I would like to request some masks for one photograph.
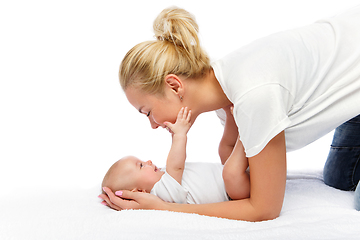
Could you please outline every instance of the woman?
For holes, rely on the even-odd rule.
[[[184,205],[164,202],[154,196],[124,191],[112,192],[105,187],[106,195],[100,195],[110,207],[118,210],[125,209],[155,209],[194,213],[211,216],[252,221],[261,221],[279,217],[284,197],[286,178],[286,151],[301,148],[336,128],[334,139],[324,171],[325,184],[344,190],[355,190],[360,177],[360,170],[357,164],[360,157],[360,9],[356,7],[352,10],[335,17],[301,28],[275,34],[256,41],[234,52],[223,59],[210,64],[207,56],[200,46],[197,34],[198,27],[193,17],[185,10],[174,8],[166,9],[154,20],[154,29],[157,40],[138,44],[126,54],[120,66],[120,83],[130,103],[142,114],[147,116],[153,128],[164,127],[164,121],[175,122],[176,116],[181,107],[186,106],[192,110],[193,122],[200,113],[234,106],[234,116],[239,133],[225,129],[219,148],[220,157],[224,160],[230,155],[238,134],[249,160],[251,189],[250,198],[241,200],[202,205]]]

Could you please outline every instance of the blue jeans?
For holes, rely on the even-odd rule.
[[[356,187],[360,179],[360,115],[355,117],[336,128],[330,150],[324,169],[324,180],[326,184],[335,188],[343,190],[355,190]]]

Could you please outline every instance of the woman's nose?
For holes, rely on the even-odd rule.
[[[150,116],[149,119],[151,126],[153,129],[157,129],[160,125],[155,122]]]

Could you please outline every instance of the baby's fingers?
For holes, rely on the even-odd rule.
[[[188,107],[185,107],[183,113],[183,118],[186,118],[188,114]]]
[[[186,108],[182,107],[179,112],[177,118],[178,119],[182,119],[184,115],[185,109]]]
[[[173,124],[169,122],[164,122],[165,128],[171,133],[173,133],[172,128],[174,124]]]
[[[179,110],[178,119],[183,119],[187,120],[188,118],[188,116],[191,111],[191,110],[188,109],[188,107],[182,107],[180,111]]]
[[[188,123],[190,122],[191,116],[191,110],[188,109],[188,107],[186,107],[183,109],[182,120]]]
[[[191,116],[191,111],[190,109],[187,113],[186,117],[186,121],[189,122],[190,122]]]

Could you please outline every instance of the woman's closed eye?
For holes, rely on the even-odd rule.
[[[143,109],[143,107],[141,107],[140,109],[139,107],[139,111],[138,109],[139,113],[144,114],[148,117],[150,116],[151,111],[149,111],[146,113]]]

